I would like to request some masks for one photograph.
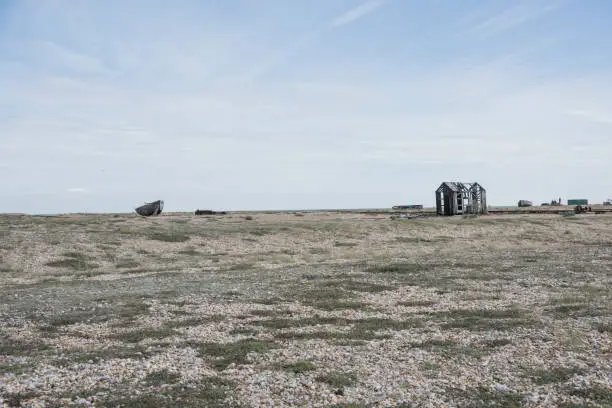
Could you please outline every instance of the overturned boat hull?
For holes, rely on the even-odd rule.
[[[137,214],[143,216],[156,216],[162,213],[164,203],[162,200],[158,200],[150,203],[145,203],[145,204],[135,209]]]

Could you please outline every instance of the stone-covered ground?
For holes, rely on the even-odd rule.
[[[547,407],[612,406],[612,215],[518,215],[416,219],[371,219],[358,214],[309,213],[303,214],[230,214],[221,216],[163,215],[154,219],[129,215],[93,215],[44,217],[0,215],[0,406],[193,407],[333,406],[340,407],[400,406],[405,407]]]

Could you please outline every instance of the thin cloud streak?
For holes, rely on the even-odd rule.
[[[383,6],[386,0],[372,0],[353,8],[334,18],[327,24],[325,24],[314,30],[306,33],[300,37],[288,48],[282,51],[255,69],[247,76],[248,80],[252,81],[262,76],[274,68],[278,66],[308,46],[313,44],[320,38],[330,31],[350,24],[371,14]]]
[[[549,13],[553,12],[562,6],[562,1],[552,2],[547,2],[543,4],[539,4],[535,1],[522,1],[494,15],[490,16],[470,29],[469,32],[487,36],[498,34],[502,32],[514,29],[524,24],[543,17]]]
[[[362,18],[372,13],[378,9],[384,4],[384,0],[372,0],[374,1],[369,1],[358,6],[333,19],[329,26],[331,28],[335,28],[343,26],[349,24]]]

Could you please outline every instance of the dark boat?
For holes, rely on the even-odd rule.
[[[135,209],[136,213],[142,216],[155,216],[161,214],[164,204],[163,200],[159,200],[149,203],[145,203],[145,204]]]

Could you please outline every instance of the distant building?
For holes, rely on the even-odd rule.
[[[486,191],[482,186],[477,183],[447,182],[443,182],[436,191],[436,210],[438,215],[443,215],[447,216],[467,214],[487,214]]]

